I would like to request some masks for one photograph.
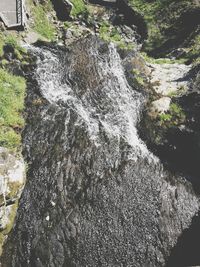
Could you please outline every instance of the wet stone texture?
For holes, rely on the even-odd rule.
[[[171,251],[184,229],[188,228],[199,209],[199,199],[194,193],[191,185],[182,177],[175,177],[164,171],[159,159],[150,153],[137,134],[137,128],[145,97],[129,85],[124,74],[123,63],[114,47],[106,44],[93,37],[88,37],[75,44],[67,51],[58,47],[47,47],[33,48],[32,52],[38,57],[37,67],[29,75],[29,90],[27,100],[27,111],[28,115],[26,128],[23,135],[24,147],[24,155],[29,165],[26,185],[21,198],[15,227],[7,241],[1,261],[2,266],[13,267],[29,266],[40,267],[49,266],[53,267],[62,266],[156,266],[164,266]]]

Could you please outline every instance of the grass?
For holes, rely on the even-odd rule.
[[[21,141],[20,131],[24,126],[24,120],[22,114],[24,107],[25,90],[26,86],[25,81],[22,77],[15,76],[7,72],[6,70],[0,69],[0,145],[12,149],[19,149]]]
[[[76,18],[77,17],[80,15],[87,16],[89,13],[86,5],[83,0],[71,0],[71,2],[73,5],[72,10],[70,14],[74,17]]]
[[[160,58],[156,59],[151,57],[146,54],[148,53],[142,52],[141,55],[146,62],[153,64],[176,64],[174,63],[182,64],[186,63],[187,60],[185,58],[177,59],[164,58]]]
[[[8,45],[12,46],[14,50],[14,54],[17,59],[22,60],[24,54],[26,54],[26,49],[20,46],[17,38],[16,35],[12,34],[6,34],[2,32],[1,34],[0,32],[0,57],[3,57],[4,53],[4,48],[7,44]]]
[[[34,19],[33,30],[39,34],[46,39],[50,41],[54,41],[55,39],[56,33],[56,29],[49,19],[48,15],[53,8],[50,2],[47,2],[47,3],[43,5],[39,4],[37,6],[33,6],[32,9],[33,17]]]

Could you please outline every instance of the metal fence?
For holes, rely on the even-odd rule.
[[[23,23],[23,5],[22,0],[16,0],[16,5],[17,19],[17,24],[22,25]]]

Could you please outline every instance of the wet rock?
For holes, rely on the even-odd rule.
[[[194,189],[198,192],[200,191],[199,170],[200,163],[199,158],[200,158],[199,137],[200,132],[199,127],[200,123],[199,116],[200,91],[199,82],[199,67],[197,66],[190,70],[185,76],[185,78],[180,80],[187,84],[187,90],[181,92],[171,96],[172,101],[171,102],[177,110],[177,116],[173,117],[172,113],[168,113],[169,117],[163,117],[163,121],[154,120],[149,117],[150,113],[145,112],[141,129],[143,138],[147,141],[148,147],[157,155],[158,155],[166,166],[176,173],[184,173],[186,176],[193,184]]]

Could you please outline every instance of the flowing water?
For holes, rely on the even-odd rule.
[[[49,49],[31,48],[38,56],[37,66],[35,77],[38,81],[40,87],[40,91],[44,98],[51,103],[55,103],[59,105],[66,105],[77,113],[87,126],[90,137],[98,143],[99,127],[100,123],[106,133],[117,138],[123,138],[140,154],[152,156],[148,151],[144,143],[138,137],[136,126],[139,120],[144,101],[144,96],[140,93],[134,90],[128,83],[125,76],[120,57],[114,44],[109,44],[108,50],[108,57],[101,56],[101,51],[95,50],[91,47],[86,51],[87,55],[82,55],[86,61],[81,68],[86,68],[83,70],[88,76],[84,77],[87,81],[87,88],[80,92],[81,88],[80,81],[73,82],[78,76],[76,72],[79,63],[71,61],[70,64],[61,67],[61,62],[57,55],[54,51],[49,51]]]

